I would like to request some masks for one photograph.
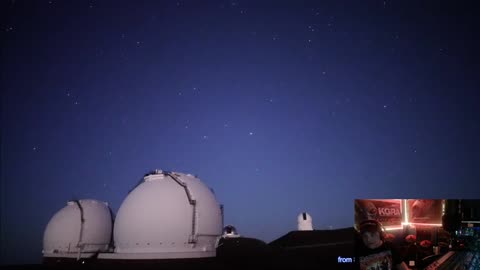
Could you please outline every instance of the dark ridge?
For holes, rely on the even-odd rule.
[[[292,231],[285,235],[269,243],[269,246],[274,247],[295,248],[299,248],[311,246],[334,245],[344,243],[349,243],[353,244],[355,237],[355,231],[353,227],[348,227],[350,228],[346,228],[331,230],[324,230],[302,231]]]

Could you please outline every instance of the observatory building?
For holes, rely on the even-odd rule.
[[[329,269],[338,265],[337,258],[339,254],[350,255],[346,250],[353,250],[354,228],[331,230],[315,230],[312,223],[312,217],[304,211],[297,216],[297,229],[267,244],[262,240],[241,235],[234,225],[223,226],[223,206],[219,204],[213,191],[208,186],[195,176],[177,172],[155,170],[144,175],[123,200],[115,216],[106,202],[91,199],[75,200],[70,201],[51,218],[44,231],[43,246],[43,263],[48,265],[69,264],[90,264],[100,267],[120,269],[127,264],[127,268],[144,269],[162,268],[167,269],[193,269],[204,268],[211,269],[288,268],[297,269],[308,268]]]
[[[104,257],[130,259],[196,258],[215,256],[215,246],[218,239],[222,235],[223,220],[221,207],[211,190],[197,178],[189,174],[156,170],[144,176],[140,183],[128,195],[120,206],[115,221],[114,232],[115,256],[106,256]]]
[[[92,258],[93,254],[100,260],[151,260],[166,259],[207,258],[216,256],[216,247],[222,235],[223,219],[223,207],[218,203],[212,190],[201,181],[193,175],[159,170],[155,170],[145,175],[141,180],[128,194],[122,203],[113,224],[111,212],[106,203],[90,200],[71,201],[51,219],[44,233],[44,258]]]
[[[113,222],[112,215],[107,203],[95,200],[88,199],[86,200],[76,200],[67,202],[67,205],[59,211],[52,217],[47,226],[44,233],[43,244],[43,256],[48,258],[52,257],[77,258],[88,256],[100,252],[108,252],[111,243]]]
[[[297,225],[298,231],[312,231],[313,229],[312,217],[307,213],[306,212],[302,212],[297,218],[297,222],[298,226]]]
[[[237,229],[232,225],[228,225],[223,229],[223,233],[222,237],[235,238],[241,237],[240,236],[240,234],[238,234]]]

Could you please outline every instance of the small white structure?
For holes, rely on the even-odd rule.
[[[121,205],[116,216],[114,231],[114,241],[115,249],[113,254],[101,254],[98,258],[113,259],[161,259],[214,257],[216,253],[215,244],[222,234],[223,216],[222,208],[211,190],[194,175],[156,170],[145,175],[141,182],[130,192]]]
[[[228,225],[223,229],[223,233],[222,237],[227,238],[237,238],[241,236],[238,233],[236,228],[232,225]]]
[[[111,242],[112,234],[112,215],[107,203],[90,199],[76,200],[67,202],[67,206],[63,208],[54,215],[49,222],[44,232],[43,243],[43,250],[42,252],[44,257],[80,257],[82,254],[108,251]]]
[[[312,231],[313,229],[312,217],[307,213],[305,212],[301,212],[297,218],[298,226],[298,231]]]

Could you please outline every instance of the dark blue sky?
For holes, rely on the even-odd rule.
[[[305,210],[311,214],[316,229],[347,227],[353,224],[353,198],[480,198],[479,95],[478,20],[469,2],[447,4],[436,1],[263,1],[16,1],[2,2],[8,15],[2,23],[1,209],[1,241],[2,263],[28,263],[41,261],[43,231],[50,218],[72,198],[93,198],[109,202],[115,213],[129,191],[146,172],[156,168],[195,174],[215,191],[218,199],[225,207],[225,223],[235,225],[241,234],[270,241],[296,228],[296,215]]]

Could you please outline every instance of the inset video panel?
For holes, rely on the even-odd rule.
[[[414,198],[394,199],[373,198],[375,199],[358,199],[354,200],[355,254],[355,261],[359,269],[453,269],[460,265],[466,269],[480,269],[480,244],[479,240],[480,230],[480,200],[464,199]]]

